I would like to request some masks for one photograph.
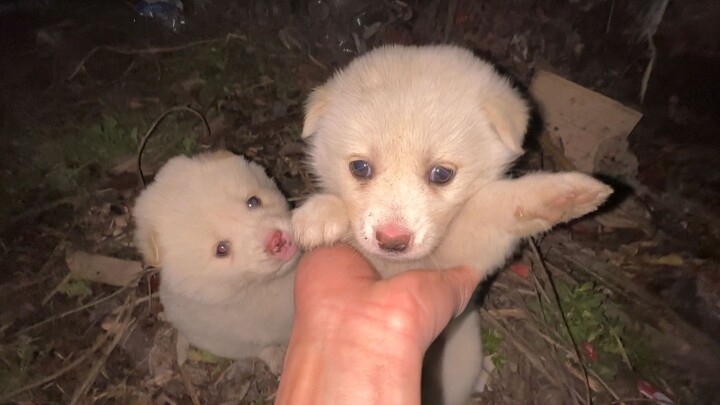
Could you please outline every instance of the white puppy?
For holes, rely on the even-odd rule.
[[[137,199],[134,210],[136,225],[135,241],[147,264],[161,267],[160,297],[168,319],[191,344],[220,356],[231,358],[258,357],[265,361],[272,372],[278,373],[282,367],[284,352],[292,328],[294,267],[299,255],[291,234],[290,215],[285,198],[260,166],[227,152],[214,152],[190,158],[182,156],[171,159],[158,173],[154,181]]]
[[[306,107],[306,118],[302,136],[310,142],[310,164],[323,189],[292,214],[297,242],[307,248],[347,240],[362,251],[385,277],[413,268],[443,268],[456,265],[470,265],[483,277],[501,265],[514,250],[521,239],[549,229],[554,225],[595,210],[611,192],[610,188],[588,176],[579,173],[549,174],[536,173],[516,180],[504,178],[509,165],[522,153],[522,145],[528,122],[528,105],[504,78],[491,65],[475,57],[471,52],[452,46],[402,47],[382,47],[358,58],[312,93]],[[466,400],[479,373],[482,353],[477,312],[468,311],[446,330],[438,374],[445,405],[461,404]]]

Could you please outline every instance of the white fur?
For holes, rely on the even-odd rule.
[[[503,263],[521,239],[549,229],[554,225],[594,210],[610,193],[609,188],[583,174],[534,174],[518,180],[504,179],[504,172],[522,152],[522,142],[528,120],[528,107],[514,89],[489,65],[465,50],[451,46],[406,47],[391,46],[377,49],[357,59],[312,93],[308,102],[303,136],[310,142],[310,163],[323,189],[293,213],[293,224],[299,244],[308,247],[348,240],[359,248],[385,277],[413,268],[444,268],[455,265],[470,265],[484,277]],[[477,313],[461,317],[448,329],[440,373],[444,404],[451,405],[463,403],[469,394],[481,368],[481,347]],[[410,230],[412,239],[405,251],[388,252],[381,249],[375,237],[376,228],[389,223],[398,224]],[[429,168],[438,164],[456,169],[455,176],[447,185],[433,185],[428,180]],[[374,169],[372,179],[360,181],[350,173],[349,162],[358,159],[369,161]]]
[[[136,226],[135,243],[148,263],[161,267],[160,297],[169,321],[194,345],[220,356],[231,358],[260,357],[267,362],[273,372],[278,372],[283,360],[280,347],[287,344],[292,326],[294,267],[299,254],[288,260],[283,260],[266,253],[264,243],[275,230],[291,232],[290,214],[285,199],[260,166],[227,152],[216,152],[189,158],[182,156],[171,159],[158,173],[153,183],[138,197],[134,209]],[[219,241],[230,241],[230,255],[216,258],[214,249]],[[261,206],[250,209],[245,201],[254,195],[261,199]]]
[[[528,107],[512,90],[507,80],[499,76],[492,66],[476,58],[469,51],[449,46],[417,47],[392,46],[378,49],[357,59],[314,93],[309,102],[303,136],[310,137],[312,166],[323,188],[340,197],[346,203],[354,238],[366,252],[393,257],[380,249],[375,239],[374,229],[391,221],[408,228],[414,237],[401,259],[424,257],[435,248],[460,205],[478,188],[500,177],[519,153],[528,117]],[[427,183],[428,171],[436,163],[455,168],[456,174],[451,183],[440,188]],[[355,180],[346,168],[352,159],[364,159],[372,163],[374,175],[372,181],[362,184]]]

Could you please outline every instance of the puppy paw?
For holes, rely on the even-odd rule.
[[[286,350],[283,346],[268,346],[263,349],[260,353],[258,357],[268,366],[269,371],[275,375],[280,375],[283,367]]]
[[[337,243],[348,235],[350,223],[344,203],[337,196],[326,194],[318,194],[311,197],[301,206],[292,212],[292,223],[296,241],[300,246],[307,250],[317,247],[331,245]]]
[[[557,224],[569,221],[594,211],[603,203],[613,191],[610,187],[588,175],[575,172],[553,174],[541,173],[526,176],[518,181],[525,182],[523,194],[519,196],[518,201],[514,214],[518,227],[518,231],[525,236],[530,236],[548,230]]]

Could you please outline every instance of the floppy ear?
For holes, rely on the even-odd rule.
[[[157,233],[150,226],[138,224],[135,235],[135,243],[137,248],[143,256],[144,263],[158,268],[161,264],[161,257],[160,250],[157,243]]]
[[[526,101],[519,96],[516,91],[510,88],[506,88],[491,96],[482,108],[489,122],[503,143],[513,152],[519,155],[523,153],[523,142],[527,129],[529,121],[529,107]]]
[[[328,85],[324,84],[314,89],[311,93],[305,105],[305,118],[301,138],[305,139],[315,133],[319,127],[319,122],[329,103],[329,93]]]

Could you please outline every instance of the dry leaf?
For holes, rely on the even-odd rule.
[[[122,287],[128,285],[137,286],[139,279],[137,276],[142,272],[142,264],[137,261],[132,261],[79,251],[66,255],[66,263],[72,275],[76,278]]]
[[[666,255],[658,257],[644,256],[643,258],[643,262],[649,264],[663,265],[672,266],[680,266],[684,264],[683,258],[675,254]]]

